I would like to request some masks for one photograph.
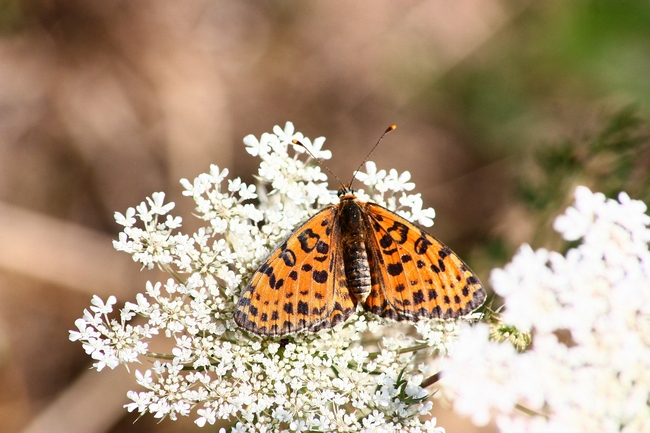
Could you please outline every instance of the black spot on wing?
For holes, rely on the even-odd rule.
[[[327,254],[329,250],[329,245],[321,240],[319,240],[316,245],[316,251],[321,254]]]
[[[278,281],[275,276],[276,275],[272,273],[269,278],[269,282],[268,283],[269,287],[270,287],[275,290],[279,290],[283,285],[284,283],[284,279],[280,279]]]
[[[290,249],[285,249],[280,253],[279,257],[282,258],[286,266],[293,267],[296,263],[296,256],[294,252]]]
[[[425,254],[428,249],[428,247],[433,244],[423,235],[423,236],[419,238],[415,241],[414,246],[416,253],[420,255]]]
[[[425,298],[423,293],[422,290],[420,290],[418,291],[413,293],[413,301],[414,305],[418,305],[425,302]]]
[[[299,234],[297,238],[300,244],[302,250],[307,253],[311,252],[316,246],[320,240],[320,236],[312,231],[311,229],[306,229]]]
[[[395,220],[392,227],[388,228],[388,232],[394,240],[400,244],[404,244],[406,241],[408,236],[409,228],[405,225]]]
[[[328,272],[324,270],[321,271],[315,270],[313,272],[313,280],[318,283],[322,284],[328,281]]]
[[[392,237],[387,234],[386,234],[380,239],[379,244],[380,246],[385,249],[392,245],[393,244],[393,240]]]
[[[387,266],[387,272],[392,276],[397,276],[403,273],[403,267],[402,263],[392,263]]]
[[[309,314],[309,306],[306,302],[300,301],[298,301],[297,308],[297,310],[298,314],[307,315]]]

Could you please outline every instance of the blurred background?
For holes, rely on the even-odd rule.
[[[491,267],[503,265],[522,242],[562,249],[567,247],[550,230],[553,218],[571,202],[574,185],[583,184],[612,196],[623,190],[648,202],[650,157],[647,120],[650,106],[650,5],[647,1],[553,0],[542,2],[495,0],[419,0],[355,2],[298,1],[0,0],[0,432],[199,432],[191,419],[173,422],[128,414],[122,407],[134,381],[124,370],[93,372],[80,344],[68,342],[68,333],[94,294],[118,296],[118,305],[133,298],[155,274],[140,271],[127,255],[113,251],[111,243],[119,231],[112,214],[138,204],[154,191],[165,191],[184,220],[183,232],[191,232],[199,225],[191,216],[194,202],[181,196],[180,178],[192,179],[215,163],[250,183],[258,161],[246,153],[241,138],[251,133],[257,136],[289,120],[308,137],[327,136],[326,146],[334,155],[328,166],[343,179],[350,175],[389,124],[399,125],[371,157],[380,168],[411,172],[425,203],[438,211],[432,232],[465,258],[487,284]],[[448,432],[494,432],[493,425],[479,430],[438,404],[435,415]]]

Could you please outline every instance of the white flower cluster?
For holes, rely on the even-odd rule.
[[[336,195],[327,189],[326,177],[303,148],[290,144],[296,138],[317,158],[329,159],[331,152],[322,149],[324,137],[311,142],[287,123],[284,129],[276,126],[273,134],[265,133],[258,139],[250,134],[244,140],[248,153],[262,159],[258,173],[259,186],[247,185],[239,179],[227,180],[228,172],[215,166],[192,182],[181,180],[186,194],[196,201],[196,213],[207,225],[190,236],[177,231],[182,221],[169,215],[174,203],[164,204],[164,193],[158,193],[124,214],[116,213],[116,221],[124,227],[113,247],[130,254],[146,268],[160,267],[173,276],[166,282],[147,283],[145,294],[137,294],[135,303],[127,302],[117,318],[112,314],[115,297],[105,303],[95,296],[93,304],[76,323],[78,331],[71,331],[70,339],[81,341],[86,352],[96,360],[95,369],[137,362],[141,356],[155,361],[152,368],[135,372],[137,383],[145,390],[129,392],[128,410],[174,419],[195,413],[198,426],[213,424],[220,419],[231,419],[233,432],[297,431],[400,432],[443,432],[434,419],[425,420],[432,406],[421,382],[437,371],[427,364],[433,353],[445,353],[457,332],[456,324],[443,321],[418,323],[416,337],[407,337],[396,328],[360,313],[335,329],[313,334],[298,334],[282,339],[262,338],[239,329],[232,319],[236,301],[255,270],[276,246],[300,223],[317,212],[319,208],[336,200]],[[405,193],[415,187],[407,173],[377,171],[373,162],[367,162],[368,173],[358,173],[357,178],[369,186],[372,199],[426,225],[432,224],[433,209],[423,209],[420,196]],[[174,347],[169,355],[149,352],[149,342],[156,333],[171,339]],[[129,324],[136,315],[147,320],[145,325]],[[259,198],[259,206],[247,202]],[[370,196],[361,190],[360,198]]]
[[[617,201],[579,186],[575,193],[575,205],[555,220],[555,229],[569,241],[582,241],[564,255],[542,249],[535,251],[524,245],[505,269],[494,270],[491,277],[494,290],[505,299],[504,321],[534,333],[532,347],[520,354],[510,344],[488,341],[489,328],[482,324],[461,330],[454,353],[442,365],[444,394],[453,399],[455,411],[471,416],[475,424],[485,424],[493,416],[501,432],[559,433],[568,432],[650,432],[650,252],[648,248],[650,217],[643,202],[631,199],[622,192]]]

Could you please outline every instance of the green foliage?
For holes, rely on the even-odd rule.
[[[0,35],[5,35],[15,33],[21,30],[25,27],[25,14],[20,0],[0,0]]]
[[[547,236],[552,223],[552,218],[571,201],[574,188],[579,184],[587,186],[593,190],[603,192],[607,197],[615,198],[619,192],[623,191],[650,204],[650,145],[649,122],[638,114],[638,110],[633,107],[626,107],[605,120],[599,131],[581,140],[564,139],[560,142],[539,147],[532,155],[532,165],[525,165],[519,176],[518,187],[518,196],[530,211],[543,235]]]
[[[476,270],[484,276],[491,268],[503,266],[521,242],[527,242],[536,247],[543,247],[564,251],[577,245],[564,241],[553,229],[553,221],[573,200],[575,186],[584,185],[611,198],[616,198],[621,191],[650,205],[650,120],[644,118],[635,106],[628,106],[603,119],[590,133],[586,133],[579,139],[565,138],[544,145],[540,145],[516,159],[517,164],[512,167],[516,203],[524,208],[519,220],[506,225],[506,231],[497,232],[473,251],[470,260]],[[513,230],[513,224],[521,224],[533,230],[528,237],[511,244],[507,230]]]
[[[484,278],[491,268],[502,266],[522,242],[562,250],[573,246],[560,238],[552,228],[553,221],[572,201],[575,187],[581,184],[614,198],[621,190],[650,205],[650,79],[650,2],[631,0],[612,1],[598,0],[529,2],[524,8],[519,2],[512,2],[512,19],[473,54],[462,61],[443,77],[432,76],[428,89],[421,94],[423,104],[428,104],[434,122],[441,124],[474,150],[478,160],[507,163],[510,182],[501,186],[503,190],[516,193],[493,214],[494,227],[483,242],[468,258],[474,269]],[[595,112],[606,112],[597,122],[593,122]]]

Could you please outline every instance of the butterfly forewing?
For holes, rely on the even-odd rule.
[[[348,292],[343,257],[337,243],[340,238],[340,226],[338,222],[338,206],[328,206],[306,222],[275,250],[255,274],[243,293],[237,305],[234,317],[238,325],[254,333],[266,335],[282,335],[303,330],[315,331],[332,327],[336,324],[345,320],[354,312],[356,305]]]
[[[402,217],[374,203],[364,203],[365,216],[368,227],[368,254],[373,277],[371,293],[364,303],[365,309],[379,316],[395,320],[417,321],[422,318],[454,318],[469,313],[482,304],[486,296],[485,291],[477,277],[457,255],[439,241]]]

